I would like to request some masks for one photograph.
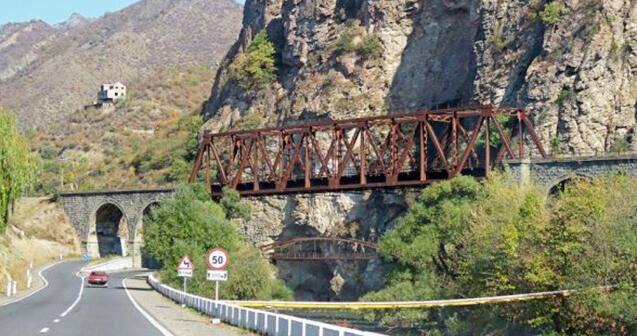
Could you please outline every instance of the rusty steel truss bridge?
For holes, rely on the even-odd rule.
[[[332,121],[321,121],[261,129],[228,132],[216,134],[204,133],[190,178],[191,182],[203,177],[213,196],[219,196],[224,186],[238,190],[241,195],[259,195],[418,186],[460,175],[488,177],[493,168],[501,165],[504,159],[521,159],[533,156],[548,157],[526,110],[479,106],[474,107],[427,111],[405,114]]]
[[[379,258],[377,252],[378,246],[374,243],[358,239],[334,237],[297,237],[264,245],[259,247],[265,256],[272,260],[370,260]]]

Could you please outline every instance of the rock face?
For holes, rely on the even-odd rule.
[[[380,235],[395,225],[417,194],[417,190],[333,193],[306,195],[272,196],[256,197],[245,199],[252,207],[252,219],[242,225],[244,235],[251,242],[256,245],[285,240],[295,237],[346,237],[372,241],[376,241]],[[384,266],[380,260],[367,261],[340,261],[336,262],[312,261],[276,261],[280,275],[295,292],[297,299],[318,300],[356,300],[360,295],[372,290],[379,289],[382,284],[382,270]],[[322,244],[321,248],[330,248]]]
[[[213,131],[237,127],[247,118],[262,120],[262,126],[316,119],[338,119],[480,103],[528,108],[545,148],[554,154],[590,154],[634,148],[637,106],[637,1],[631,0],[356,0],[247,0],[244,9],[244,22],[240,37],[223,62],[210,98],[203,113],[208,121],[204,127]],[[381,202],[365,200],[360,193],[338,195],[329,194],[265,199],[253,202],[261,218],[247,224],[246,233],[254,240],[299,234],[352,236],[365,238],[373,227],[378,235],[384,232],[406,206],[397,197],[389,208]],[[253,37],[261,30],[266,30],[277,51],[277,81],[265,90],[258,91],[242,88],[233,76],[232,64],[240,53],[246,52]],[[331,266],[317,280],[315,270],[303,265],[307,272],[286,272],[288,266],[281,268],[291,284],[309,283],[303,288],[333,288],[331,296],[341,298],[354,273],[342,272],[341,265]],[[371,38],[379,42],[380,53],[372,55],[356,48],[363,40]],[[371,199],[383,198],[374,192]],[[372,221],[362,219],[376,215]]]
[[[206,127],[213,129],[231,126],[249,114],[256,114],[271,124],[318,118],[339,118],[392,113],[399,111],[479,103],[529,108],[546,147],[555,152],[585,154],[624,149],[632,145],[637,109],[637,2],[629,0],[573,0],[551,1],[503,0],[313,0],[247,0],[244,9],[244,25],[239,40],[226,58],[213,91],[204,115],[211,120]],[[277,48],[278,82],[267,92],[252,92],[241,88],[232,78],[230,65],[237,55],[246,50],[253,36],[264,28]],[[379,39],[382,49],[380,57],[368,60],[356,53],[339,50],[339,39],[352,29],[353,22],[361,26],[353,32],[360,37],[372,35]],[[547,3],[560,2],[564,8],[555,21],[541,19]]]

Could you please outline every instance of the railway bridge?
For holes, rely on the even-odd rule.
[[[235,188],[241,195],[265,197],[272,194],[329,192],[379,188],[416,187],[465,174],[485,179],[493,169],[508,169],[514,177],[522,181],[532,179],[550,191],[558,189],[569,179],[593,177],[612,171],[637,177],[637,155],[551,158],[547,155],[526,111],[521,109],[506,109],[487,106],[453,109],[334,121],[322,121],[263,129],[212,134],[204,133],[195,161],[190,180],[204,179],[213,197],[219,197],[223,187]],[[61,195],[63,205],[86,251],[93,256],[112,254],[132,255],[136,266],[140,263],[141,230],[144,215],[154,204],[172,195],[172,189],[150,189],[142,190],[98,191],[65,193]],[[325,258],[324,253],[306,249],[295,255],[289,247],[320,243],[306,239],[270,246],[279,252],[274,258]],[[339,257],[366,259],[375,257],[375,246],[353,241],[331,241],[343,245],[352,244],[358,248],[366,248]]]

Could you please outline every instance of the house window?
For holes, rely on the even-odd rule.
[[[118,96],[118,94],[119,93],[115,92],[115,96]]]

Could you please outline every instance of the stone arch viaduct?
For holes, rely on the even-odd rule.
[[[81,241],[82,253],[88,253],[92,258],[103,257],[109,254],[116,254],[132,257],[134,266],[141,266],[141,256],[143,217],[153,206],[163,199],[171,197],[174,191],[170,189],[149,189],[147,190],[94,191],[86,192],[70,192],[61,194],[61,200],[66,213],[70,219],[72,225]]]

